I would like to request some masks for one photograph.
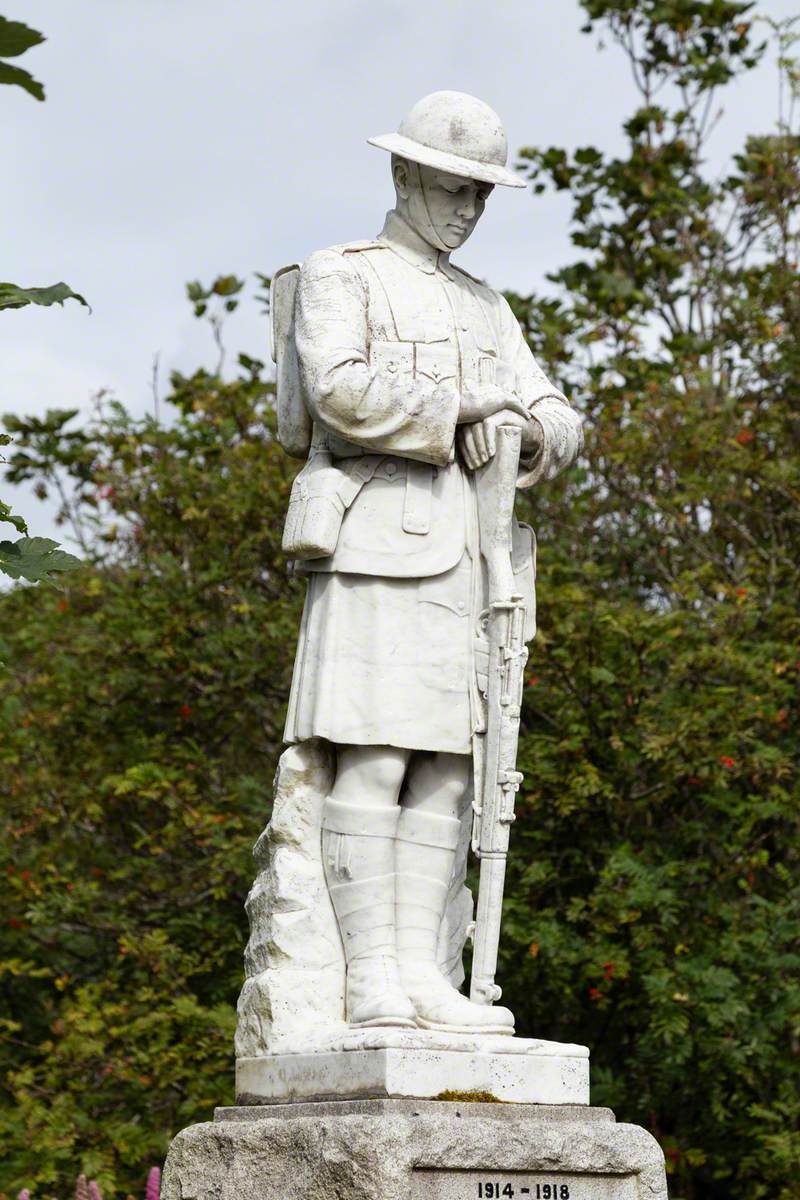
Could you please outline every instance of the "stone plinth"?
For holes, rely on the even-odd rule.
[[[346,1031],[316,1044],[306,1053],[276,1054],[236,1060],[236,1095],[238,1104],[280,1103],[332,1099],[395,1098],[435,1099],[446,1092],[483,1092],[500,1101],[531,1104],[589,1104],[589,1052],[586,1047],[534,1039],[480,1035],[476,1036],[428,1031],[378,1028]]]
[[[217,1109],[214,1121],[187,1128],[175,1138],[169,1151],[162,1186],[162,1200],[307,1200],[332,1197],[351,1200],[667,1200],[663,1155],[653,1137],[637,1126],[617,1124],[611,1110],[567,1105],[553,1106],[397,1100],[368,1100]]]

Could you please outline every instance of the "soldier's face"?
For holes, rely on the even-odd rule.
[[[493,189],[492,185],[447,173],[428,166],[419,165],[418,185],[409,177],[408,214],[419,233],[429,242],[431,231],[444,249],[454,250],[461,246],[471,234],[484,210],[487,199]]]

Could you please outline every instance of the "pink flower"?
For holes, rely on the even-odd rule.
[[[160,1187],[161,1173],[159,1167],[155,1166],[150,1169],[148,1175],[146,1189],[145,1200],[160,1200]]]

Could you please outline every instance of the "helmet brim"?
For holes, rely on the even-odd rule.
[[[451,174],[495,185],[518,188],[527,187],[526,182],[513,172],[501,165],[482,162],[432,148],[397,133],[390,133],[367,139],[369,144],[397,155],[408,160],[438,169]]]

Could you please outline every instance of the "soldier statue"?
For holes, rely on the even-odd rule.
[[[287,342],[278,358],[279,434],[286,448],[309,459],[293,488],[283,545],[309,579],[285,731],[287,743],[323,738],[334,748],[337,773],[322,816],[322,857],[346,959],[346,1019],[353,1026],[415,1027],[464,1033],[514,1033],[510,1010],[463,996],[437,967],[437,942],[464,813],[471,799],[474,739],[485,730],[486,654],[487,566],[480,542],[477,479],[490,468],[502,429],[519,429],[518,487],[529,487],[552,478],[573,462],[582,444],[578,416],[537,365],[505,298],[449,261],[472,233],[495,186],[525,186],[507,166],[507,140],[500,118],[484,103],[466,94],[443,91],[419,100],[395,132],[370,141],[390,153],[396,200],[378,237],[314,252],[295,275],[288,302],[278,286],[274,303],[286,307]],[[514,585],[525,611],[523,645],[534,634],[534,531],[513,522],[511,553]]]

